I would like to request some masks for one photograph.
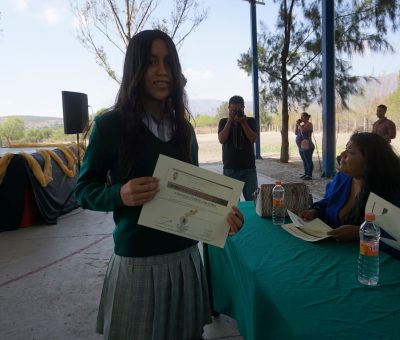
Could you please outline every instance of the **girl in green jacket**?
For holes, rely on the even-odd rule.
[[[114,108],[95,119],[88,147],[86,151],[76,189],[77,200],[83,208],[101,211],[113,211],[115,226],[113,234],[115,247],[109,263],[104,283],[97,320],[97,331],[107,339],[159,339],[184,340],[201,338],[204,325],[211,322],[209,302],[206,280],[199,252],[197,241],[139,225],[138,220],[143,204],[153,199],[159,190],[159,180],[152,176],[159,154],[163,154],[198,166],[198,147],[194,131],[189,121],[184,90],[184,80],[176,48],[171,38],[160,30],[145,30],[135,35],[130,42],[126,53],[122,81]],[[233,206],[227,217],[231,235],[235,233],[243,226],[243,215]]]

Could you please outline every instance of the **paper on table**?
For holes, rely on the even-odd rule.
[[[304,240],[312,242],[322,240],[331,236],[326,233],[333,229],[330,227],[321,220],[317,218],[311,221],[305,221],[298,216],[294,213],[288,209],[288,214],[291,219],[293,223],[289,224],[282,225],[283,230],[284,229],[293,235]]]
[[[397,250],[400,250],[400,241],[398,241],[390,239],[383,237],[382,237],[379,239],[391,247]]]
[[[375,193],[371,192],[368,198],[366,206],[365,211],[374,213],[376,217],[376,223],[396,240],[400,241],[400,229],[399,225],[400,217],[400,208],[399,208],[378,196]],[[385,238],[381,238],[386,244]]]
[[[138,223],[158,230],[201,241],[220,247],[224,246],[229,230],[229,226],[225,218],[233,205],[237,205],[244,183],[239,181],[160,154],[153,176],[160,178],[160,190],[153,200],[143,205]]]

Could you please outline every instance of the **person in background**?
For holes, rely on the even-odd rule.
[[[255,119],[251,117],[247,117],[244,113],[244,99],[240,96],[235,95],[229,99],[228,108],[228,118],[224,118],[219,121],[218,132],[218,137],[219,141],[222,145],[223,167],[223,173],[224,175],[244,182],[243,195],[246,201],[250,201],[254,199],[254,194],[258,186],[255,160],[254,145],[258,134]]]
[[[328,185],[323,199],[312,204],[310,208],[299,213],[299,216],[305,220],[312,220],[319,217],[334,229],[328,233],[339,241],[350,241],[359,239],[359,228],[364,220],[366,203],[371,192],[399,207],[400,207],[400,159],[383,137],[375,133],[354,133],[347,144],[345,152],[340,153],[340,170]],[[396,257],[400,258],[400,251],[396,251],[385,244],[381,242],[381,248]],[[382,230],[381,236],[394,239]]]
[[[377,134],[383,137],[387,142],[391,143],[391,139],[394,139],[396,136],[396,126],[394,122],[388,119],[385,115],[387,111],[387,107],[382,104],[377,106],[376,114],[378,118],[378,119],[373,125],[373,127],[372,132]]]
[[[113,211],[115,226],[113,234],[114,242],[114,253],[110,259],[103,287],[97,321],[97,332],[104,334],[105,339],[117,339],[184,340],[201,338],[204,325],[211,322],[208,290],[197,241],[139,225],[138,220],[143,204],[153,199],[159,190],[159,179],[152,176],[159,155],[163,154],[198,166],[198,147],[193,128],[189,122],[189,115],[186,109],[181,67],[176,48],[171,38],[160,30],[144,30],[133,36],[129,43],[125,57],[123,77],[114,108],[96,118],[75,190],[77,202],[85,209],[101,211]],[[227,216],[227,223],[230,227],[230,234],[235,234],[243,225],[243,214],[233,206]]]
[[[312,141],[313,125],[309,120],[311,116],[307,112],[303,112],[300,119],[297,120],[295,129],[296,141],[302,161],[303,161],[304,173],[300,178],[304,180],[312,180],[312,175],[314,167],[312,157],[315,147]]]

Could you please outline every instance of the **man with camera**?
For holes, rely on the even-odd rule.
[[[244,113],[244,101],[242,97],[237,95],[230,98],[228,105],[228,118],[224,118],[220,120],[218,128],[218,136],[219,140],[222,145],[223,165],[223,174],[229,177],[245,182],[243,190],[243,195],[246,201],[253,200],[253,194],[256,190],[258,185],[257,180],[257,175],[255,163],[254,144],[257,138],[257,129],[255,119],[251,117],[247,117]]]

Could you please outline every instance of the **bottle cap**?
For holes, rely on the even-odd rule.
[[[276,180],[275,183],[275,185],[281,185],[282,184],[281,180]]]
[[[365,220],[368,221],[375,221],[375,214],[370,212],[366,212],[365,215]]]

